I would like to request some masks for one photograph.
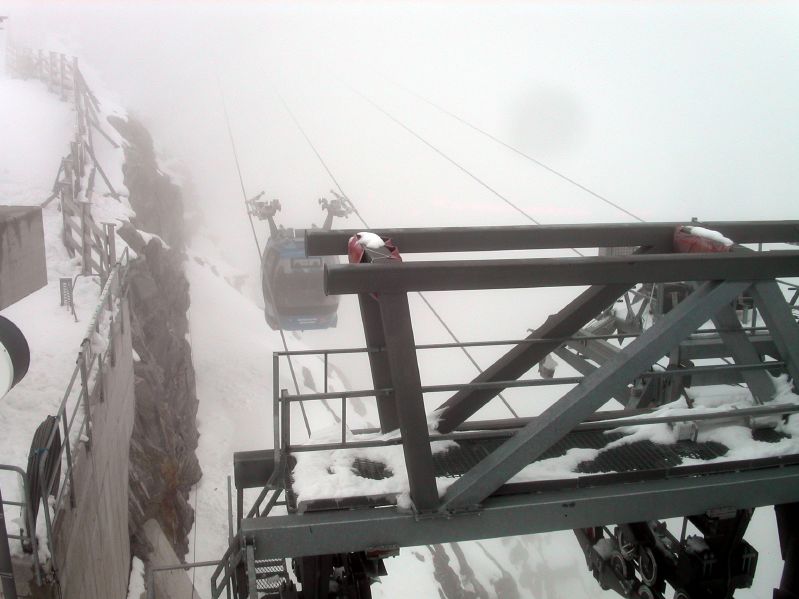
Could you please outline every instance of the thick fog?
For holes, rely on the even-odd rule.
[[[799,181],[799,114],[795,109],[799,95],[799,10],[794,3],[362,3],[47,3],[7,4],[12,40],[76,53],[121,101],[150,127],[165,162],[184,177],[208,233],[230,262],[251,276],[250,294],[258,302],[258,265],[223,113],[226,104],[247,196],[262,192],[283,202],[279,222],[299,229],[323,221],[316,200],[336,186],[288,113],[292,112],[339,184],[371,227],[512,224],[546,223],[630,221],[632,217],[546,171],[442,112],[426,99],[561,172],[644,220],[792,218]],[[474,309],[457,311],[460,298],[438,293],[441,309],[450,314],[455,332],[466,337],[516,335],[544,319],[547,306],[518,315],[513,301],[479,307],[500,317],[471,335]],[[335,340],[360,324],[345,313]],[[432,148],[385,115],[383,109],[429,143]],[[352,216],[337,226],[362,227]]]
[[[283,202],[279,223],[301,229],[324,220],[316,200],[343,189],[370,227],[507,225],[645,220],[797,219],[796,199],[799,188],[799,7],[793,2],[366,3],[146,2],[0,3],[0,14],[9,14],[8,33],[18,43],[78,55],[89,79],[113,95],[150,128],[164,165],[183,182],[197,249],[212,248],[249,279],[247,294],[260,303],[259,260],[242,200],[262,192]],[[466,301],[464,294],[441,293],[428,296],[460,339],[517,338],[561,306],[574,292],[542,290],[517,294],[497,292]],[[343,302],[337,330],[302,335],[303,344],[316,348],[362,343],[361,322],[351,298]],[[427,382],[451,382],[472,376],[475,369],[458,354],[443,363],[424,358],[421,365]],[[418,342],[451,340],[414,297],[415,333]],[[618,209],[466,125],[464,120],[625,209]],[[242,175],[240,183],[227,128],[226,107]],[[260,439],[244,436],[235,448],[258,448]],[[351,380],[369,386],[368,372],[347,372]],[[338,227],[365,228],[353,214]],[[255,223],[261,242],[268,236],[265,224]],[[491,351],[474,353],[487,366]]]

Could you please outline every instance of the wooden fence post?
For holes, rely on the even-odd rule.
[[[55,51],[50,51],[49,56],[49,64],[47,84],[48,84],[48,90],[52,92],[56,86],[56,82],[55,75],[57,68],[57,60]]]
[[[115,266],[116,262],[115,235],[115,228],[113,224],[109,223],[104,223],[103,226],[105,232],[106,254],[108,262],[107,266],[108,272]]]
[[[90,205],[89,202],[79,201],[80,210],[81,230],[81,245],[82,269],[82,274],[87,275],[91,275],[91,233],[88,221],[91,217],[89,209]]]
[[[74,256],[74,242],[72,236],[72,232],[69,220],[71,211],[68,202],[68,177],[67,173],[68,167],[65,159],[62,159],[61,165],[64,172],[63,177],[58,182],[59,197],[61,208],[63,228],[62,235],[64,244],[71,258]]]
[[[59,77],[60,93],[60,97],[62,101],[66,101],[66,57],[62,52],[59,56]]]

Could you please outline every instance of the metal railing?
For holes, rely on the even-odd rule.
[[[378,398],[394,392],[390,387],[328,392],[327,375],[329,368],[329,355],[372,353],[384,350],[360,347],[318,350],[281,351],[273,353],[273,433],[275,441],[275,459],[277,464],[285,464],[289,453],[392,446],[404,443],[398,430],[395,435],[361,441],[347,439],[348,432],[357,435],[376,434],[381,431],[375,428],[350,431],[347,425],[347,402],[352,399],[370,397]],[[340,442],[291,444],[291,404],[309,401],[340,400]],[[702,413],[653,417],[646,417],[646,410],[632,418],[621,415],[580,424],[577,430],[614,428],[627,425],[669,423],[698,420],[719,420],[748,417],[753,418],[799,412],[799,407],[793,404],[776,404],[743,409],[726,410],[713,413]],[[323,392],[302,394],[290,394],[287,389],[280,389],[280,358],[293,356],[322,356],[325,380]],[[585,376],[560,377],[430,385],[421,385],[422,394],[460,391],[466,389],[492,389],[521,388],[579,384]],[[733,373],[744,371],[779,369],[785,366],[784,362],[774,360],[751,364],[724,364],[667,370],[653,370],[641,374],[638,378],[673,378],[714,372]],[[506,345],[551,343],[556,339],[521,339],[457,343],[421,344],[414,346],[418,350],[447,349],[476,346],[485,347]],[[457,431],[446,434],[430,434],[430,441],[461,440],[512,436],[517,430],[508,428],[485,431]],[[558,338],[560,343],[635,338],[639,334],[616,334],[612,335],[584,335]],[[716,328],[697,331],[702,335],[723,333],[729,330]],[[755,327],[755,331],[767,331],[768,327]]]
[[[41,452],[39,477],[43,502],[48,546],[51,556],[54,556],[53,527],[68,496],[70,508],[76,506],[73,474],[75,469],[77,449],[82,445],[87,451],[91,450],[92,437],[91,414],[92,405],[105,400],[104,373],[107,364],[115,365],[114,339],[115,324],[118,320],[120,328],[124,326],[124,319],[121,314],[119,301],[125,294],[128,254],[127,249],[123,252],[121,261],[111,270],[99,297],[97,307],[91,319],[79,351],[76,364],[55,417],[56,423]],[[57,451],[56,463],[61,463],[61,469],[55,468],[48,478],[45,470],[46,458],[51,451]],[[59,447],[55,450],[57,435],[63,440]],[[51,503],[47,500],[54,492],[56,488],[55,500]]]
[[[114,148],[119,146],[101,127],[98,119],[99,102],[88,86],[78,66],[78,59],[53,52],[35,51],[10,45],[7,50],[10,70],[20,77],[35,78],[45,82],[50,90],[57,92],[63,101],[71,99],[75,113],[75,126],[68,153],[60,162],[51,194],[42,204],[43,206],[58,197],[62,214],[62,240],[70,255],[80,255],[82,263],[82,275],[99,274],[104,280],[116,262],[114,226],[107,224],[99,225],[92,216],[90,208],[97,174],[101,176],[111,196],[119,200],[119,196],[96,158],[92,130],[99,132]],[[91,161],[91,171],[86,169]]]
[[[11,500],[2,498],[1,502],[0,511],[7,506],[20,508],[23,514],[25,526],[20,528],[19,534],[7,533],[7,539],[14,539],[20,542],[24,550],[31,550],[34,567],[34,574],[37,584],[41,584],[42,580],[41,569],[38,552],[38,542],[36,535],[32,506],[30,504],[30,493],[28,488],[26,472],[22,468],[11,465],[0,464],[0,470],[8,471],[16,473],[20,480],[22,492],[22,496],[21,501]]]

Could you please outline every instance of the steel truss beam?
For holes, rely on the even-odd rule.
[[[541,327],[526,338],[529,339],[554,339],[549,343],[520,344],[514,347],[471,382],[481,382],[517,379],[562,344],[562,338],[571,336],[599,313],[610,305],[628,289],[628,285],[594,286],[586,290],[555,315],[550,316]],[[502,389],[467,389],[457,393],[438,408],[441,412],[438,427],[439,432],[446,433],[451,431],[470,417],[502,391]]]
[[[685,254],[652,254],[602,257],[437,261],[325,266],[324,286],[326,294],[381,293],[402,293],[412,291],[437,291],[524,288],[563,286],[632,284],[646,282],[725,280],[732,281],[758,281],[799,275],[799,250],[745,253]]]
[[[762,361],[759,353],[751,342],[742,327],[735,311],[731,306],[724,306],[713,318],[714,325],[720,330],[721,339],[728,348],[736,364],[749,364],[758,363]],[[762,404],[771,400],[776,390],[770,374],[763,370],[745,370],[740,373],[753,396],[756,403]]]
[[[510,250],[597,247],[622,247],[651,246],[661,251],[671,252],[675,227],[689,223],[621,223],[570,225],[546,225],[503,227],[476,227],[393,229],[373,230],[381,236],[392,239],[402,253]],[[799,221],[760,221],[742,222],[701,222],[704,227],[719,231],[737,243],[799,242]],[[305,234],[306,256],[346,255],[348,238],[360,230],[329,230],[309,229]]]
[[[619,392],[635,377],[668,352],[693,331],[749,287],[747,282],[706,282],[601,368],[587,375],[583,381],[510,439],[484,459],[449,487],[443,498],[439,511],[446,512],[472,509],[523,468],[539,456],[583,420],[608,401],[611,396]]]
[[[411,498],[417,511],[424,512],[434,510],[438,503],[438,493],[436,484],[426,415],[407,295],[403,294],[381,294],[378,299],[388,358],[388,364],[393,381],[395,407],[403,440],[404,457],[408,474]]]
[[[257,559],[340,553],[389,546],[410,546],[537,533],[699,514],[721,507],[741,509],[785,503],[795,500],[799,479],[799,464],[700,476],[680,477],[640,482],[630,482],[488,498],[480,511],[464,513],[455,516],[420,518],[416,515],[392,508],[330,511],[247,519],[242,522],[242,535],[253,542]]]
[[[799,327],[792,313],[791,308],[786,301],[777,283],[772,281],[763,281],[752,286],[752,294],[755,304],[760,311],[769,329],[775,344],[790,376],[793,380],[796,387],[799,378]]]
[[[377,300],[369,294],[359,294],[358,299],[364,330],[364,334],[367,346],[371,350],[385,350],[386,340],[381,318],[380,306]],[[374,389],[385,389],[392,388],[392,378],[387,354],[383,351],[369,351],[368,356]],[[381,395],[376,398],[377,408],[381,431],[385,434],[400,427],[394,394],[389,395]]]

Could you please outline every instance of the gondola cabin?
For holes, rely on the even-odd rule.
[[[262,259],[262,282],[266,321],[273,330],[306,330],[332,328],[337,325],[338,296],[325,296],[323,289],[323,278],[324,264],[338,264],[338,257],[309,257],[305,255],[304,240],[304,230],[280,229],[279,234],[269,238]]]

